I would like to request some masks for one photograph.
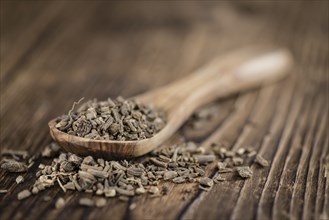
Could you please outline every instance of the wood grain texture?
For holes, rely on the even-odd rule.
[[[174,185],[168,182],[169,195],[159,198],[141,196],[133,198],[126,203],[113,199],[108,200],[107,207],[100,209],[79,207],[77,202],[81,194],[74,192],[64,193],[56,187],[22,201],[16,199],[17,193],[33,184],[38,164],[48,162],[39,159],[29,173],[24,173],[25,183],[18,185],[14,184],[17,176],[0,170],[0,188],[9,190],[8,194],[0,194],[0,219],[109,219],[301,219],[329,219],[329,141],[328,137],[329,89],[328,60],[329,56],[328,33],[328,1],[224,2],[154,2],[148,1],[136,3],[131,2],[85,1],[74,2],[30,1],[1,1],[0,117],[0,148],[25,149],[32,154],[40,152],[51,139],[47,125],[49,120],[68,111],[74,101],[82,97],[104,99],[121,95],[128,97],[142,93],[182,78],[218,54],[224,54],[230,50],[258,43],[290,48],[297,63],[291,72],[293,76],[277,84],[219,100],[212,104],[217,114],[194,130],[186,123],[167,144],[177,142],[180,135],[189,140],[193,140],[208,148],[213,141],[226,141],[231,149],[251,145],[270,161],[272,165],[263,169],[252,165],[254,176],[245,181],[232,176],[226,181],[215,185],[210,192],[196,191],[188,195],[186,200],[182,199],[182,190],[196,186],[189,184]],[[68,200],[68,205],[61,209],[54,209],[54,202],[60,196]],[[215,164],[210,164],[206,175],[212,177],[215,171]],[[42,200],[46,194],[55,199],[47,203]],[[137,205],[133,211],[128,208],[133,202]]]

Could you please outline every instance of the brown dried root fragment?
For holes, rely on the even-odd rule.
[[[249,178],[251,177],[253,173],[251,169],[247,166],[242,166],[244,167],[237,167],[237,171],[239,175],[243,178]]]
[[[166,171],[163,175],[163,179],[165,180],[169,180],[174,178],[178,176],[178,173],[175,171]]]
[[[218,183],[226,180],[223,176],[222,177],[220,173],[217,173],[213,179],[214,183]]]
[[[242,158],[238,157],[233,157],[232,159],[234,166],[239,166],[243,164],[244,160]]]
[[[26,172],[28,168],[26,164],[24,162],[20,162],[10,159],[6,159],[1,162],[1,169],[6,170],[8,172]]]
[[[131,203],[129,207],[129,210],[134,210],[137,206],[137,204],[135,203]]]
[[[116,192],[120,194],[120,195],[127,196],[134,196],[135,194],[136,193],[132,190],[128,190],[121,188],[115,187]]]
[[[160,192],[158,188],[159,187],[153,186],[151,186],[149,190],[149,194],[150,193],[154,195],[158,195]]]
[[[214,183],[215,182],[211,179],[207,177],[204,177],[200,179],[199,182],[199,188],[203,190],[208,191],[213,187]]]
[[[247,157],[252,158],[250,157],[254,157],[257,153],[257,151],[253,149],[254,148],[250,146],[246,148]]]
[[[135,192],[137,195],[138,195],[146,193],[146,191],[144,187],[140,187],[136,189]]]
[[[263,167],[265,167],[269,166],[269,162],[265,159],[259,154],[257,154],[255,159],[254,162]]]
[[[90,206],[88,207],[93,206],[94,206],[95,202],[94,204],[94,201],[88,198],[80,198],[79,201],[79,205],[86,206]]]
[[[106,206],[106,199],[102,198],[96,198],[95,203],[96,207],[100,207],[98,208]]]
[[[116,195],[116,190],[113,188],[105,188],[104,191],[105,197],[115,197]]]
[[[23,182],[24,182],[24,177],[20,175],[16,178],[16,183],[19,184]]]
[[[241,156],[245,154],[246,150],[245,148],[239,148],[236,152],[237,155]]]
[[[125,196],[119,196],[118,199],[123,202],[128,202],[129,201],[129,197]]]
[[[181,177],[177,177],[173,179],[172,178],[172,182],[178,184],[186,182],[186,178],[184,177],[183,177],[179,176]]]
[[[196,161],[197,162],[201,164],[210,163],[214,161],[215,161],[216,157],[216,156],[211,154],[209,155],[195,155],[194,157]]]
[[[63,131],[70,127],[72,125],[73,119],[71,114],[74,109],[76,105],[80,104],[80,103],[84,98],[83,96],[78,102],[74,102],[71,109],[69,111],[67,117],[66,117],[60,121],[60,122],[56,124],[56,128],[58,128],[58,129]]]
[[[64,185],[62,186],[67,190],[75,190],[75,186],[73,182],[69,182]]]
[[[218,173],[230,173],[234,172],[234,169],[230,168],[224,168],[220,170],[218,170]]]
[[[217,165],[218,170],[224,170],[226,168],[227,164],[223,162],[218,162]]]
[[[61,197],[59,198],[58,198],[55,204],[55,208],[58,209],[59,209],[65,206],[66,201]]]
[[[201,178],[199,182],[200,184],[201,185],[205,187],[212,187],[214,183],[213,184],[213,180],[207,177],[202,177],[204,178]]]
[[[168,164],[159,160],[155,158],[150,158],[150,161],[157,166],[164,167],[165,169],[168,165]]]
[[[30,195],[31,197],[31,192],[30,191],[26,189],[27,190],[24,190],[18,193],[17,198],[18,200],[22,200],[29,197]]]
[[[67,190],[63,185],[58,177],[56,178],[58,183],[60,187],[63,191],[65,194]]]
[[[199,189],[209,192],[207,191],[210,191],[212,187],[205,187],[201,185],[199,185]]]
[[[118,161],[111,160],[107,161],[100,158],[96,159],[90,156],[84,157],[80,157],[71,153],[66,153],[59,151],[59,155],[51,161],[49,165],[40,164],[38,172],[36,174],[37,179],[32,187],[32,193],[35,194],[52,186],[60,187],[65,192],[69,190],[81,191],[105,197],[117,197],[121,196],[125,201],[127,197],[148,193],[150,197],[165,195],[169,187],[158,186],[163,181],[169,181],[176,184],[199,181],[199,188],[203,190],[209,191],[214,183],[225,180],[221,173],[239,172],[242,177],[248,178],[252,173],[248,166],[244,172],[243,167],[239,167],[243,158],[243,165],[255,158],[248,158],[247,154],[251,151],[240,152],[241,156],[235,151],[230,151],[224,148],[220,147],[217,154],[214,150],[207,151],[201,150],[196,144],[183,142],[179,144],[156,149],[146,156],[142,160],[138,159],[128,161],[124,160]],[[199,179],[199,177],[205,176],[206,164],[213,161],[216,162],[218,170],[216,175],[212,180],[208,177]],[[125,106],[124,113],[128,109]],[[90,117],[95,114],[91,112]],[[95,206],[96,200],[93,200]]]

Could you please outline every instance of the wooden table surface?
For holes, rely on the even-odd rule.
[[[47,125],[49,120],[68,111],[74,102],[82,97],[103,99],[120,95],[129,97],[175,80],[188,74],[214,56],[244,45],[263,43],[287,47],[292,51],[296,62],[291,77],[274,85],[219,100],[213,104],[216,113],[195,130],[186,125],[176,134],[206,146],[215,141],[226,141],[232,149],[250,145],[271,161],[271,165],[263,170],[253,166],[254,175],[248,180],[234,179],[216,184],[210,192],[198,191],[189,195],[187,200],[182,200],[182,189],[191,188],[191,184],[169,185],[169,194],[160,198],[141,196],[133,198],[127,203],[109,198],[106,208],[84,208],[76,204],[81,194],[76,192],[63,193],[58,186],[22,201],[16,199],[17,193],[33,184],[39,160],[28,173],[24,173],[25,183],[18,185],[14,184],[18,174],[9,174],[0,170],[0,188],[10,190],[5,194],[0,194],[0,219],[210,219],[329,219],[329,181],[325,176],[329,177],[328,107],[328,1],[299,2],[293,1],[261,2],[209,2],[199,3],[192,1],[177,2],[151,1],[140,2],[78,1],[1,1],[1,149],[7,148],[28,150],[32,154],[40,152],[43,147],[51,141]],[[54,200],[63,196],[69,203],[62,209],[54,209]],[[47,203],[42,199],[48,194],[55,199]],[[128,208],[132,202],[138,205],[133,211]],[[209,168],[206,175],[212,176],[215,172]]]

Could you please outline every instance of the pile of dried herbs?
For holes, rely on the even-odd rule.
[[[153,136],[163,128],[165,124],[165,118],[162,112],[157,111],[150,106],[143,104],[131,99],[127,100],[121,97],[119,97],[113,101],[110,97],[105,101],[90,100],[82,104],[77,111],[73,112],[74,106],[80,102],[75,103],[69,113],[59,118],[56,127],[60,130],[69,134],[81,137],[100,140],[118,140],[122,141],[129,140],[137,140],[149,138]]]
[[[106,205],[106,197],[119,197],[120,200],[127,201],[129,197],[147,193],[154,197],[166,195],[169,189],[163,182],[171,182],[175,184],[190,183],[197,182],[200,189],[208,191],[213,187],[214,183],[226,180],[225,174],[236,174],[243,178],[248,178],[253,174],[249,166],[253,161],[261,166],[268,166],[268,162],[253,150],[248,148],[241,148],[236,151],[230,151],[220,143],[215,143],[211,145],[210,150],[206,150],[192,142],[185,142],[180,144],[156,149],[149,154],[141,158],[135,160],[107,161],[100,158],[96,159],[90,156],[84,157],[80,157],[74,154],[62,152],[56,143],[52,143],[43,150],[40,156],[48,159],[47,165],[42,163],[38,165],[38,170],[36,174],[36,180],[33,186],[18,193],[17,198],[21,200],[54,186],[60,187],[64,193],[70,190],[90,193],[96,195],[93,199],[81,197],[78,204],[85,206],[89,206],[102,207]],[[29,165],[25,163],[33,163],[34,160],[21,152],[7,151],[2,152],[3,159],[1,163],[1,168],[9,172],[27,172]],[[217,173],[212,177],[206,176],[206,168],[209,163],[217,164]],[[55,207],[59,208],[65,206],[65,200],[61,198],[56,201]],[[21,168],[15,164],[20,162],[24,169]],[[25,155],[25,162],[22,161],[22,155]],[[16,181],[22,182],[21,176]]]

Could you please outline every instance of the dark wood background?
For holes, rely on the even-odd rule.
[[[16,199],[17,193],[33,184],[39,160],[32,168],[32,172],[24,174],[26,181],[19,185],[14,184],[17,174],[10,174],[0,171],[0,188],[9,190],[8,194],[0,194],[0,219],[123,219],[307,219],[329,219],[329,180],[324,177],[329,176],[328,107],[328,1],[224,2],[208,2],[198,3],[193,1],[173,2],[158,1],[128,2],[90,1],[1,1],[1,149],[7,148],[28,150],[31,154],[39,152],[51,140],[47,125],[49,120],[68,111],[73,102],[83,97],[104,99],[121,95],[128,97],[165,84],[188,74],[214,56],[244,45],[266,43],[288,47],[294,55],[296,63],[291,77],[275,85],[220,100],[215,105],[216,113],[210,120],[194,130],[185,125],[178,133],[188,140],[193,140],[206,146],[213,141],[227,141],[232,149],[251,145],[272,162],[271,166],[264,169],[253,168],[254,174],[251,179],[226,181],[216,185],[209,193],[198,191],[189,195],[187,200],[182,200],[181,191],[191,185],[170,185],[170,194],[159,199],[142,196],[131,199],[127,204],[111,198],[106,207],[101,209],[80,207],[76,204],[80,194],[72,192],[65,194],[57,187],[22,201]],[[54,209],[54,201],[62,195],[69,203],[62,209]],[[55,199],[47,203],[42,201],[45,195],[49,195]],[[137,203],[136,209],[129,210],[129,203]],[[211,165],[207,175],[213,174]]]

